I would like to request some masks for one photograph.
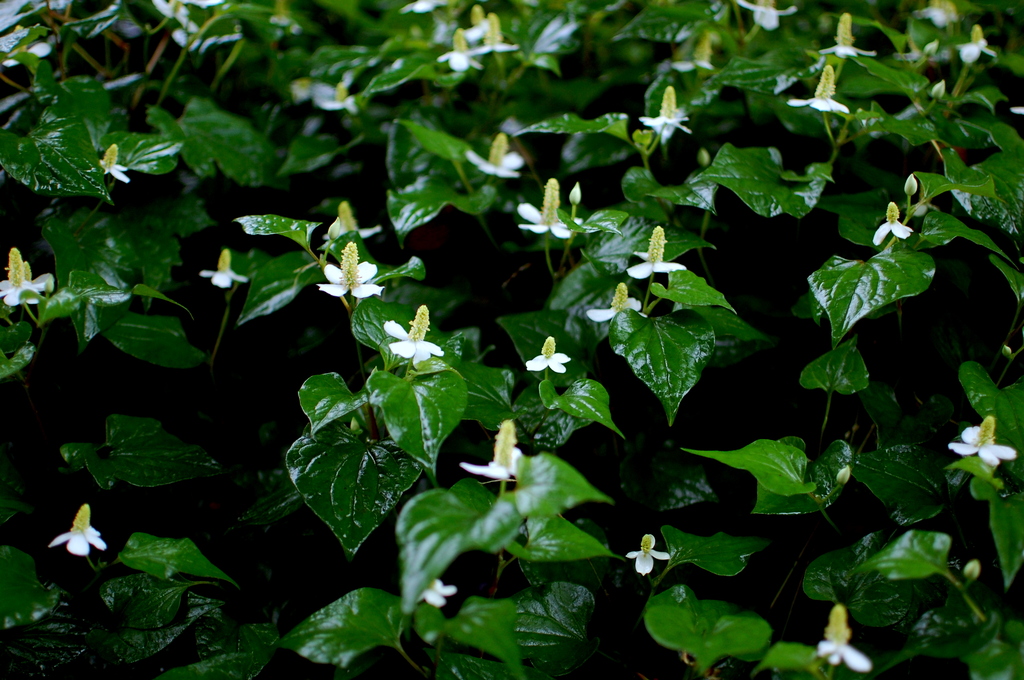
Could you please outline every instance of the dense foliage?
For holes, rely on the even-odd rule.
[[[0,290],[0,359],[6,442],[0,456],[0,676],[133,678],[416,677],[490,680],[557,677],[688,678],[1024,677],[1024,619],[1015,582],[1024,557],[1024,380],[1017,356],[1024,348],[1024,142],[1021,138],[1022,12],[1017,0],[900,0],[815,2],[540,0],[504,2],[290,0],[0,0],[0,195],[10,263]]]

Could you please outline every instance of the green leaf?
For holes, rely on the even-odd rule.
[[[432,79],[435,75],[433,57],[424,57],[418,54],[411,57],[403,58],[397,60],[378,74],[373,77],[363,90],[361,94],[366,97],[393,89],[406,82],[413,79]]]
[[[989,484],[998,491],[1002,491],[1005,486],[1004,482],[999,478],[994,476],[995,468],[990,467],[977,456],[965,456],[945,466],[944,470],[961,470],[965,471]]]
[[[466,152],[472,150],[470,144],[461,139],[456,138],[442,131],[428,128],[409,120],[396,121],[406,127],[426,150],[435,155],[453,162],[466,162]]]
[[[159,628],[170,624],[180,609],[182,596],[193,584],[187,582],[156,579],[147,574],[133,574],[128,576],[111,579],[100,586],[99,593],[103,601],[117,618],[122,627],[141,629]]]
[[[639,38],[649,41],[671,43],[681,43],[693,34],[707,22],[716,19],[716,8],[699,3],[685,3],[675,6],[647,6],[613,37],[615,41]]]
[[[292,650],[315,663],[332,664],[345,668],[350,667],[359,656],[378,647],[401,649],[401,634],[408,624],[407,618],[403,615],[398,596],[373,588],[360,588],[349,593],[311,615],[282,637],[277,646]]]
[[[59,590],[47,590],[39,581],[36,575],[35,563],[31,556],[11,546],[0,546],[0,581],[5,585],[0,595],[0,628],[7,629],[32,623],[43,618],[59,603]]]
[[[610,337],[613,351],[626,359],[633,371],[654,393],[662,403],[669,425],[674,422],[681,400],[697,382],[714,349],[714,335],[709,324],[696,312],[685,310],[654,318],[645,318],[630,309],[614,316],[611,322]]]
[[[967,168],[954,149],[943,149],[946,176],[952,183],[974,185],[982,184],[988,176],[994,181],[998,198],[991,198],[961,191],[954,190],[953,195],[970,216],[989,226],[1000,230],[1019,246],[1024,239],[1024,171],[1021,167],[1019,155],[1015,153],[998,152],[991,155],[980,164]]]
[[[873,494],[883,502],[893,521],[905,526],[936,516],[943,510],[947,501],[945,477],[942,465],[948,461],[949,455],[938,459],[934,452],[912,445],[902,445],[862,453],[857,458],[852,472],[856,479],[866,484]]]
[[[997,551],[1004,582],[1004,588],[1007,592],[1024,562],[1024,494],[1001,497],[991,485],[972,480],[970,489],[973,497],[978,500],[986,500],[989,504],[989,526]]]
[[[772,631],[768,623],[752,612],[740,611],[734,604],[713,600],[699,601],[687,586],[676,586],[650,599],[643,616],[648,631],[657,643],[674,651],[686,652],[695,657],[698,672],[702,672],[719,660],[728,656],[744,658],[757,654],[768,647]]]
[[[79,307],[82,301],[70,288],[65,287],[59,290],[48,299],[39,301],[39,310],[38,317],[40,324],[59,318],[67,317],[73,314]]]
[[[705,84],[704,89],[708,91],[716,91],[725,86],[730,86],[751,92],[777,97],[799,80],[817,76],[821,67],[807,67],[800,51],[787,46],[779,49],[774,49],[760,56],[756,60],[735,56]]]
[[[559,395],[550,380],[544,380],[540,383],[539,392],[541,400],[545,407],[549,409],[557,408],[576,417],[597,422],[604,425],[624,438],[624,436],[612,420],[608,402],[609,398],[607,391],[599,382],[587,379],[575,381],[564,394]]]
[[[128,312],[102,334],[118,349],[132,356],[157,365],[169,368],[190,368],[200,365],[206,358],[206,354],[189,343],[178,317],[151,315],[149,316]]]
[[[525,456],[520,458],[516,481],[516,489],[513,495],[514,501],[520,515],[533,518],[554,516],[585,502],[602,502],[612,504],[613,500],[593,487],[586,478],[568,463],[551,454],[543,453],[534,456]]]
[[[25,321],[19,321],[10,326],[0,327],[0,352],[7,354],[17,351],[28,341],[32,334],[32,325]]]
[[[688,178],[684,184],[675,186],[661,186],[651,189],[646,195],[668,200],[672,204],[696,207],[715,214],[715,197],[719,185],[701,173],[697,173]]]
[[[891,67],[876,59],[855,57],[854,61],[873,75],[882,80],[897,86],[910,98],[914,100],[927,88],[932,85],[927,78],[908,69]]]
[[[76,296],[92,304],[103,306],[109,306],[124,303],[131,299],[131,292],[109,285],[100,275],[86,271],[71,271],[67,285]]]
[[[836,440],[808,466],[807,478],[816,484],[814,495],[818,497],[826,508],[838,500],[842,493],[842,487],[837,489],[837,476],[841,469],[853,463],[854,453],[847,441]],[[789,496],[775,494],[759,483],[757,489],[757,502],[751,512],[755,514],[803,514],[817,512],[820,506],[812,496],[802,494]]]
[[[304,248],[309,249],[313,231],[322,225],[321,223],[294,219],[275,215],[250,215],[237,218],[233,221],[241,224],[245,233],[252,235],[279,235],[284,236],[294,241]]]
[[[502,499],[485,509],[468,503],[455,493],[441,489],[435,489],[418,494],[402,508],[396,527],[396,536],[399,544],[403,611],[411,613],[422,594],[435,578],[439,578],[453,561],[462,553],[472,550],[496,552],[508,545],[518,533],[521,517],[512,502]]]
[[[179,139],[170,139],[159,135],[128,132],[112,132],[104,136],[100,146],[105,149],[116,143],[118,147],[117,163],[124,166],[129,170],[155,175],[166,174],[175,170],[178,164],[178,155],[184,142]]]
[[[721,532],[706,537],[685,533],[670,526],[662,526],[661,531],[667,545],[667,551],[671,556],[666,569],[683,564],[691,563],[705,570],[720,576],[733,576],[743,570],[752,554],[761,551],[770,544],[770,539],[754,537],[734,537]]]
[[[447,620],[437,608],[425,603],[416,610],[415,627],[417,634],[429,644],[434,644],[444,637],[449,637],[458,642],[486,652],[512,666],[514,673],[521,663],[521,653],[516,640],[515,628],[517,617],[515,603],[510,599],[492,600],[474,596],[466,599],[457,615]]]
[[[410,305],[394,302],[384,302],[376,297],[362,299],[354,311],[351,320],[353,335],[357,341],[368,347],[381,352],[387,357],[395,357],[387,346],[397,340],[383,330],[384,323],[392,319],[404,328],[409,326],[414,317],[414,312]],[[397,361],[408,362],[404,358]]]
[[[950,593],[945,605],[925,612],[910,630],[903,652],[907,656],[920,654],[933,657],[953,659],[965,656],[980,649],[992,640],[1000,631],[1000,617],[991,615],[984,622],[980,621],[966,604],[959,593]]]
[[[256,270],[249,285],[247,296],[236,325],[240,325],[258,317],[270,314],[282,308],[294,300],[302,289],[315,282],[324,282],[325,279],[319,267],[309,259],[308,255],[301,252],[290,252],[274,258]]]
[[[436,671],[436,680],[518,680],[524,677],[528,680],[550,680],[550,676],[532,668],[524,666],[517,669],[501,662],[491,661],[471,656],[451,653],[444,651],[440,656],[440,661]],[[522,674],[516,673],[518,669]]]
[[[458,368],[467,385],[467,403],[463,418],[467,420],[477,420],[485,427],[492,430],[498,430],[502,421],[515,418],[511,402],[512,391],[516,380],[512,370],[491,368],[476,363],[464,363]]]
[[[959,220],[946,213],[931,211],[926,215],[921,230],[921,237],[926,240],[937,245],[944,245],[958,237],[963,238],[976,244],[989,249],[1007,259],[1008,257],[985,233],[968,227]],[[1003,263],[996,259],[993,261]]]
[[[867,412],[878,428],[878,446],[882,448],[905,444],[916,444],[928,441],[936,431],[952,418],[953,408],[952,403],[944,396],[934,395],[919,406],[916,413],[904,414],[891,387],[883,383],[873,381],[866,390],[859,391],[858,395]]]
[[[619,226],[621,236],[609,233],[596,234],[591,236],[584,251],[586,257],[600,273],[611,276],[621,276],[632,261],[636,262],[634,252],[646,252],[653,229],[658,224],[646,218],[630,217]],[[666,242],[664,261],[672,261],[694,248],[713,246],[696,235],[684,229],[675,228],[669,225],[665,227]],[[613,284],[609,290],[615,290]]]
[[[310,172],[330,164],[343,149],[337,142],[337,136],[325,134],[296,136],[291,140],[285,160],[276,173],[280,176],[288,176]]]
[[[34,507],[23,499],[27,489],[22,477],[9,458],[5,446],[0,446],[0,525],[20,512],[25,513],[33,513]]]
[[[472,214],[482,214],[488,209],[497,197],[496,189],[491,185],[482,185],[474,194],[468,195],[459,194],[450,184],[443,184],[437,181],[425,181],[406,187],[398,192],[389,190],[387,194],[387,210],[401,245],[412,230],[429,222],[435,217],[449,204],[456,206],[459,210]]]
[[[928,201],[948,191],[956,191],[993,198],[997,198],[995,187],[992,177],[986,177],[982,180],[975,183],[958,183],[950,182],[945,176],[931,173],[915,172],[914,175],[920,183],[920,201]],[[945,213],[936,213],[932,212],[928,214],[951,217]]]
[[[226,615],[221,608],[200,619],[195,628],[196,650],[201,659],[212,662],[218,659],[225,659],[233,663],[236,672],[242,672],[246,680],[250,680],[258,674],[274,654],[279,637],[276,625],[272,623],[262,623],[240,624]]]
[[[799,381],[801,386],[807,389],[821,388],[830,395],[834,392],[847,395],[869,388],[869,375],[862,356],[856,347],[857,337],[853,338],[808,364],[801,373]]]
[[[733,313],[723,308],[711,307],[692,307],[691,309],[710,324],[715,335],[715,349],[708,366],[715,367],[722,367],[734,364],[759,351],[773,347],[777,344],[778,339],[766,334],[755,328]]]
[[[10,176],[38,194],[54,196],[90,196],[110,201],[99,159],[85,125],[76,117],[66,117],[66,112],[57,113],[57,107],[50,107],[44,111],[37,126],[24,138],[6,130],[0,130],[0,164]]]
[[[1024,299],[1024,275],[1002,260],[994,255],[990,255],[988,260],[1004,275],[1019,305]]]
[[[370,403],[378,407],[389,432],[396,442],[400,446],[428,470],[434,470],[441,444],[460,422],[467,403],[467,387],[462,377],[453,370],[445,370],[440,372],[418,376],[410,381],[399,378],[393,374],[382,371],[374,372],[366,382]]]
[[[517,641],[524,657],[531,659],[537,669],[556,676],[564,675],[581,665],[597,650],[600,640],[587,638],[587,625],[593,614],[595,603],[593,594],[582,586],[569,583],[553,583],[525,589],[511,598],[517,609],[515,629]]]
[[[702,502],[717,502],[718,498],[709,484],[704,468],[687,456],[682,456],[677,450],[664,447],[657,450],[649,457],[645,447],[638,446],[621,462],[619,470],[622,490],[631,499],[657,511],[673,510]]]
[[[812,294],[828,315],[832,326],[832,343],[834,348],[860,319],[899,299],[917,295],[928,289],[935,272],[934,260],[926,254],[900,249],[888,249],[877,254],[867,261],[849,260],[834,256],[808,278]]]
[[[316,434],[322,427],[336,420],[344,419],[367,403],[368,395],[364,389],[353,395],[341,376],[335,372],[312,376],[307,379],[300,388],[298,394],[301,408],[310,420],[312,436]]]
[[[877,571],[890,580],[911,579],[923,579],[935,574],[944,575],[948,573],[948,555],[951,545],[951,537],[946,533],[915,530],[909,530],[898,539],[888,544],[880,551],[859,566],[854,573]]]
[[[159,299],[177,306],[182,309],[192,317],[191,312],[183,305],[168,297],[159,291],[151,287],[144,284],[138,284],[132,288],[132,294],[136,296],[154,298]]]
[[[562,582],[573,583],[585,587],[593,593],[599,592],[608,569],[609,557],[595,557],[584,560],[552,562],[535,562],[523,561],[519,563],[524,575],[532,586]],[[596,523],[588,519],[577,519],[573,524],[593,537],[606,548],[610,548],[606,534]]]
[[[797,176],[783,170],[781,153],[774,147],[740,149],[726,142],[718,152],[711,166],[704,170],[700,177],[715,182],[732,190],[756,213],[764,217],[772,217],[786,213],[798,218],[804,217],[817,203],[827,181],[831,181],[831,164],[813,163],[807,166],[804,176]]]
[[[419,466],[403,452],[389,442],[367,445],[339,423],[315,436],[304,436],[294,442],[286,454],[285,461],[292,480],[305,502],[331,529],[341,543],[349,559],[353,558],[360,546],[397,505],[402,495],[420,476]]]
[[[723,295],[712,287],[701,277],[688,270],[669,272],[669,289],[656,282],[652,284],[651,291],[655,296],[690,306],[721,306],[735,313],[735,309],[729,304]]]
[[[892,581],[875,571],[861,572],[856,569],[885,545],[885,533],[880,531],[869,534],[850,546],[826,553],[809,564],[804,575],[803,588],[806,595],[815,600],[844,603],[855,620],[866,626],[890,626],[902,620],[915,611],[917,606],[912,584],[902,581]]]
[[[693,454],[717,460],[733,468],[746,470],[755,476],[758,482],[773,493],[785,496],[810,493],[817,487],[813,482],[805,482],[808,459],[804,452],[792,446],[775,441],[763,439],[754,442],[736,451],[702,451],[683,449]]]
[[[599,541],[588,533],[578,528],[561,516],[529,518],[526,524],[528,538],[526,544],[510,543],[505,549],[522,560],[533,562],[562,562],[582,560],[598,557],[617,557]]]
[[[169,579],[179,573],[183,573],[206,578],[216,578],[225,580],[238,587],[237,583],[203,556],[191,539],[185,538],[179,539],[161,538],[144,533],[138,532],[132,534],[119,554],[120,560],[128,567],[142,571],[158,578]]]
[[[623,113],[608,113],[591,120],[584,120],[573,113],[565,113],[528,126],[516,134],[539,133],[574,134],[579,133],[589,134],[605,132],[628,142],[628,115]]]
[[[812,674],[818,671],[821,661],[817,653],[816,648],[797,643],[777,642],[767,652],[764,657],[752,671],[755,675],[763,670],[772,669],[787,671],[804,671]]]

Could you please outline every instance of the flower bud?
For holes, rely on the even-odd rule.
[[[569,199],[570,203],[574,206],[578,206],[581,202],[582,194],[580,184],[577,182],[574,186],[569,195]]]
[[[1009,346],[1004,344],[1001,349],[1001,353],[1004,358],[1011,359],[1013,358],[1013,350]]]
[[[711,163],[711,159],[710,154],[706,148],[702,147],[698,150],[697,159],[698,164],[702,167],[708,167]]]
[[[945,80],[941,80],[931,87],[930,94],[933,99],[940,99],[945,95],[946,91]]]
[[[981,570],[981,565],[979,559],[972,559],[965,565],[964,572],[964,576],[969,582],[973,582],[979,578]]]
[[[836,483],[840,486],[845,486],[849,482],[851,475],[851,469],[849,464],[841,469],[838,473],[836,477]]]
[[[925,45],[922,52],[925,56],[932,57],[936,55],[938,51],[939,47],[939,41],[937,39]]]
[[[912,172],[907,178],[904,185],[904,191],[908,198],[912,196],[917,193],[918,189],[918,182],[915,176]]]
[[[328,240],[333,240],[338,238],[341,234],[343,228],[340,219],[336,219],[330,226],[327,234]]]

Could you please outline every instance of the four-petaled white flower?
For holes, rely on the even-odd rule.
[[[110,174],[116,179],[126,183],[130,183],[130,178],[124,173],[129,169],[126,167],[117,163],[118,157],[118,148],[117,144],[112,144],[106,151],[100,163],[104,171],[104,174]]]
[[[403,7],[400,11],[402,13],[426,13],[432,11],[437,8],[447,5],[447,0],[416,0],[416,1]]]
[[[48,548],[67,543],[67,550],[72,554],[80,556],[87,556],[90,551],[90,544],[100,550],[106,550],[106,543],[100,538],[101,534],[90,525],[91,513],[89,504],[83,504],[79,509],[75,517],[71,530],[58,536],[50,542]]]
[[[589,319],[596,322],[608,321],[618,313],[623,311],[629,309],[639,312],[641,308],[641,303],[635,298],[629,297],[627,288],[625,283],[619,283],[616,288],[611,307],[607,309],[595,309],[587,310],[586,314]]]
[[[549,336],[544,343],[541,354],[530,360],[526,361],[526,369],[530,371],[542,371],[549,368],[556,373],[566,373],[564,365],[572,359],[564,353],[554,351],[556,348],[555,339]]]
[[[634,252],[634,254],[644,260],[643,263],[629,267],[625,272],[632,278],[641,279],[649,277],[654,273],[660,273],[683,270],[687,269],[684,265],[671,262],[664,262],[664,249],[667,242],[662,226],[655,226],[649,241],[649,248],[647,252]]]
[[[654,566],[654,559],[663,560],[670,560],[670,555],[662,551],[653,550],[655,543],[655,537],[650,534],[645,534],[642,538],[641,543],[641,547],[639,551],[632,551],[626,554],[627,559],[635,559],[635,568],[637,572],[642,575],[646,575],[652,571]]]
[[[444,607],[447,601],[447,598],[457,593],[457,587],[450,585],[446,585],[439,579],[434,579],[428,588],[421,594],[421,599],[433,606],[439,608]]]
[[[977,61],[982,53],[995,57],[996,53],[987,47],[988,43],[983,36],[982,28],[976,24],[972,28],[970,43],[956,45],[961,59],[965,63],[973,63]]]
[[[985,418],[980,426],[967,427],[961,434],[961,442],[952,442],[948,444],[949,449],[961,456],[977,454],[986,464],[992,467],[998,466],[1002,460],[1014,460],[1017,456],[1016,450],[1008,446],[995,444],[995,431],[996,421],[994,417],[990,415]]]
[[[886,222],[882,223],[876,231],[872,240],[874,245],[879,246],[890,232],[896,237],[900,239],[906,239],[913,233],[913,229],[899,222],[899,208],[893,201],[888,204],[886,215]]]
[[[248,282],[250,278],[236,273],[231,269],[231,252],[227,249],[223,249],[218,260],[218,267],[217,271],[207,270],[200,271],[200,276],[206,278],[210,278],[213,285],[224,289],[231,288],[235,281],[242,283]]]
[[[385,322],[383,328],[387,334],[400,340],[399,342],[390,343],[389,348],[395,354],[404,358],[411,359],[414,364],[425,360],[432,355],[440,357],[444,355],[444,351],[437,345],[424,339],[429,327],[429,310],[424,304],[418,308],[415,318],[410,324],[411,328],[408,332],[393,320]]]
[[[949,0],[931,0],[930,6],[924,9],[913,12],[915,18],[929,19],[938,28],[943,29],[950,23],[956,23],[959,19],[959,15],[955,4]]]
[[[819,642],[816,655],[820,658],[826,658],[829,664],[834,666],[845,663],[848,668],[859,673],[869,673],[873,667],[871,660],[864,654],[849,644],[852,634],[847,622],[847,612],[844,604],[836,603],[830,614],[829,623],[825,630],[825,639]]]
[[[660,137],[662,141],[667,142],[671,137],[674,131],[678,129],[688,133],[693,132],[681,123],[689,119],[676,105],[676,95],[674,87],[669,85],[664,92],[659,116],[653,118],[649,117],[640,117],[640,123],[654,130]]]
[[[858,49],[852,46],[854,41],[852,34],[852,16],[848,13],[843,13],[840,18],[837,31],[835,38],[837,43],[834,47],[819,50],[819,54],[834,54],[838,57],[843,59],[860,55],[863,56],[875,56],[878,52]]]
[[[380,294],[384,287],[368,283],[377,273],[377,265],[367,262],[358,263],[358,250],[355,243],[349,242],[343,250],[340,268],[334,265],[327,265],[324,269],[324,275],[331,282],[327,284],[318,284],[319,289],[333,296],[340,297],[350,292],[355,298],[363,298]]]
[[[452,70],[458,72],[463,72],[471,68],[482,69],[483,65],[471,57],[482,53],[483,48],[469,48],[465,35],[464,29],[457,29],[454,34],[452,50],[436,58],[438,62],[447,62]]]
[[[789,99],[787,104],[794,107],[807,106],[823,112],[838,112],[849,113],[849,108],[833,99],[836,90],[834,68],[830,65],[826,65],[823,70],[813,99]]]
[[[531,224],[518,224],[520,228],[539,234],[550,232],[553,237],[565,239],[573,234],[557,216],[557,210],[560,204],[559,190],[559,184],[556,179],[550,178],[545,186],[544,198],[541,211],[532,205],[523,203],[517,206],[517,211],[522,218],[526,220]]]
[[[796,7],[792,6],[784,10],[778,10],[775,6],[775,0],[758,0],[757,3],[751,3],[744,0],[736,0],[738,5],[752,11],[754,23],[769,31],[774,30],[779,26],[779,16],[790,15],[797,11]]]
[[[471,150],[466,151],[466,158],[484,173],[495,176],[506,178],[519,177],[518,169],[523,166],[524,160],[520,154],[508,151],[508,136],[504,133],[499,131],[492,143],[488,159],[483,158]]]
[[[495,438],[493,460],[486,465],[478,465],[462,462],[459,466],[471,473],[499,480],[509,480],[517,477],[519,460],[523,455],[521,450],[516,446],[517,440],[514,422],[510,420],[506,420],[501,423],[498,434]]]
[[[33,280],[30,265],[23,261],[20,251],[16,248],[12,248],[9,253],[8,276],[7,280],[0,281],[0,294],[3,298],[4,303],[9,306],[16,306],[22,303],[35,304],[39,302],[41,293],[52,291],[53,285],[53,275],[48,273],[41,275]]]

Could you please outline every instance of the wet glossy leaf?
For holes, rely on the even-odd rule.
[[[977,183],[957,183],[951,182],[944,176],[931,173],[915,172],[914,175],[920,183],[920,200],[927,201],[949,191],[955,191],[993,198],[997,198],[994,183],[990,176]],[[928,214],[944,217],[950,217],[946,213],[930,213]]]
[[[937,245],[944,245],[958,237],[962,238],[989,249],[1005,258],[1009,259],[1007,255],[994,243],[990,237],[983,232],[968,227],[962,222],[949,214],[932,211],[928,213],[921,228],[921,237]]]
[[[859,391],[858,395],[867,412],[878,428],[878,447],[889,447],[898,445],[923,443],[929,440],[938,428],[950,420],[953,410],[951,402],[943,395],[934,395],[917,407],[916,413],[904,413],[891,387],[881,382],[871,382],[866,390]]]
[[[5,447],[0,447],[0,524],[2,524],[19,512],[26,513],[31,513],[34,509],[32,505],[25,501],[24,496],[27,488],[21,475],[11,462]]]
[[[910,630],[905,649],[906,654],[921,654],[932,657],[953,659],[976,651],[988,643],[999,633],[1000,625],[999,617],[990,613],[986,621],[980,621],[967,605],[959,593],[951,593],[945,605],[925,612]]]
[[[515,670],[521,664],[521,653],[516,641],[515,627],[516,623],[516,607],[511,599],[492,600],[474,596],[467,599],[456,616],[446,619],[437,608],[424,603],[415,612],[415,628],[418,635],[430,644],[435,644],[441,637],[449,637],[458,642],[481,650],[499,658]]]
[[[543,453],[537,455],[520,458],[514,497],[516,507],[521,515],[534,518],[558,515],[569,509],[586,502],[598,502],[613,503],[612,499],[596,489],[577,471],[570,464],[551,454]]]
[[[375,588],[360,588],[349,593],[311,615],[281,638],[277,646],[293,650],[302,656],[316,663],[328,663],[347,668],[362,654],[378,647],[401,648],[400,637],[408,622],[401,609],[399,597]]]
[[[192,584],[180,581],[171,581],[152,577],[146,574],[133,574],[128,576],[111,579],[100,587],[99,594],[106,605],[117,618],[118,623],[124,627],[143,629],[159,628],[170,624],[180,609],[182,596]]]
[[[522,519],[512,503],[502,499],[485,509],[470,504],[451,491],[435,489],[417,495],[402,508],[396,527],[396,535],[400,550],[402,597],[402,610],[411,614],[422,594],[434,579],[440,577],[451,563],[462,553],[472,550],[496,552],[510,543],[517,535]]]
[[[735,56],[705,84],[705,89],[709,90],[729,86],[765,95],[778,96],[802,78],[815,77],[821,68],[803,66],[802,54],[790,47],[784,47],[780,49],[774,49],[754,59]]]
[[[305,248],[309,248],[313,231],[321,226],[321,222],[313,222],[289,218],[276,215],[250,215],[237,218],[233,221],[241,224],[245,233],[252,235],[279,235],[287,237]]]
[[[597,133],[604,132],[628,141],[627,127],[628,115],[621,113],[608,113],[591,120],[584,120],[573,113],[566,113],[529,126],[518,132],[519,135],[530,133],[552,133],[563,134],[586,133]]]
[[[705,279],[687,270],[669,272],[669,289],[657,282],[652,284],[651,291],[655,296],[690,306],[721,306],[735,313],[735,311],[723,295],[708,284]]]
[[[944,149],[945,176],[953,183],[975,185],[985,182],[987,177],[994,181],[998,199],[955,190],[952,194],[970,216],[1001,231],[1019,245],[1024,237],[1024,173],[1017,155],[1003,152],[994,153],[981,163],[968,168],[953,149]]]
[[[342,376],[335,372],[312,376],[306,380],[300,388],[298,393],[300,405],[310,421],[312,435],[316,435],[317,431],[333,421],[346,418],[367,402],[368,397],[365,391],[361,390],[355,394],[351,393]]]
[[[599,639],[588,639],[587,625],[594,611],[594,597],[589,590],[579,585],[567,583],[553,583],[542,586],[535,586],[522,591],[511,598],[515,604],[518,613],[515,628],[517,641],[524,657],[532,660],[534,666],[540,670],[555,676],[564,675],[584,663],[598,648]]]
[[[159,135],[128,132],[112,132],[104,136],[101,145],[105,149],[116,143],[118,147],[117,164],[125,166],[128,170],[157,175],[166,174],[173,171],[177,166],[179,153],[183,144],[181,140],[170,139]]]
[[[377,407],[393,439],[425,468],[431,470],[436,466],[437,456],[442,443],[460,422],[467,403],[467,387],[462,377],[452,369],[426,375],[420,375],[409,381],[399,378],[393,374],[381,371],[373,373],[367,381],[370,403]]]
[[[869,375],[862,356],[856,347],[857,336],[808,364],[800,374],[800,385],[807,389],[821,388],[830,394],[836,392],[847,395],[866,389],[869,385]]]
[[[407,120],[399,120],[398,122],[407,128],[427,151],[447,160],[455,162],[466,162],[466,152],[473,149],[468,143],[439,130],[431,129],[417,123]]]
[[[557,408],[575,417],[597,422],[617,433],[621,437],[625,437],[612,421],[608,403],[608,393],[599,382],[587,379],[575,381],[563,394],[559,395],[550,380],[544,380],[540,383],[539,392],[541,400],[545,407],[550,409]]]
[[[247,296],[236,325],[240,325],[259,317],[273,313],[292,302],[304,288],[313,283],[326,281],[319,267],[312,263],[308,256],[300,252],[290,252],[272,259],[257,270],[250,283]]]
[[[775,441],[762,439],[735,451],[702,451],[683,449],[689,453],[713,459],[735,468],[749,471],[756,477],[758,482],[771,492],[785,496],[810,493],[817,487],[814,482],[805,482],[808,460],[804,452],[792,446]]]
[[[151,315],[142,315],[128,312],[103,333],[103,336],[125,353],[148,362],[169,368],[192,368],[206,360],[206,354],[189,343],[178,317]]]
[[[1003,574],[1004,589],[1008,591],[1021,567],[1024,562],[1024,494],[1001,497],[991,485],[977,480],[971,480],[971,494],[978,500],[986,500],[989,504],[989,526],[998,553],[1000,566]]]
[[[609,557],[595,557],[587,559],[572,561],[546,562],[534,562],[520,561],[519,565],[528,581],[534,586],[559,582],[566,582],[580,585],[595,593],[600,590],[606,573],[608,573]],[[604,531],[590,519],[578,519],[573,524],[593,537],[606,548],[610,548]]]
[[[1024,300],[1024,275],[1002,260],[990,254],[989,260],[1004,276],[1019,304]]]
[[[939,457],[933,452],[913,445],[901,445],[863,453],[857,457],[853,472],[854,477],[867,485],[874,495],[882,501],[894,521],[902,525],[908,525],[933,517],[943,510],[947,501],[945,478],[942,465],[950,461],[948,456]]]
[[[612,276],[622,276],[627,267],[638,262],[634,252],[642,252],[646,253],[653,230],[658,224],[652,220],[639,217],[630,217],[619,226],[621,236],[608,233],[592,235],[583,253],[597,270],[604,274]],[[688,251],[700,247],[714,247],[691,232],[665,225],[666,244],[663,261],[673,261]]]
[[[667,545],[666,551],[671,556],[666,569],[690,562],[707,571],[722,576],[734,576],[744,569],[753,553],[763,550],[772,541],[768,539],[756,537],[736,537],[720,532],[708,537],[685,533],[671,526],[662,526],[661,531]]]
[[[491,368],[479,364],[465,363],[458,369],[467,384],[467,403],[463,418],[469,420],[477,420],[488,429],[497,430],[503,420],[512,419],[514,415],[511,400],[512,389],[515,383],[515,376],[511,370]]]
[[[529,518],[526,523],[527,541],[525,545],[511,543],[506,548],[509,552],[523,560],[531,562],[562,562],[584,560],[599,557],[615,557],[600,541],[562,517],[554,517]]]
[[[140,532],[132,534],[119,554],[121,561],[131,568],[140,570],[161,579],[171,579],[175,574],[182,573],[201,577],[223,579],[238,587],[237,583],[208,560],[199,550],[190,538],[179,539],[163,538]]]
[[[934,260],[926,254],[900,249],[889,249],[877,254],[865,262],[833,256],[817,271],[808,277],[812,293],[828,315],[832,326],[832,343],[834,348],[861,318],[899,299],[921,294],[928,289],[935,272]]]
[[[697,313],[686,310],[655,318],[645,318],[630,309],[616,315],[611,321],[610,338],[613,351],[626,359],[636,376],[642,380],[661,401],[669,424],[674,422],[681,400],[697,382],[704,367],[710,360],[714,345],[714,335],[709,324]]]
[[[818,670],[821,661],[817,654],[817,648],[797,643],[785,642],[776,642],[767,652],[764,657],[754,669],[753,673],[756,674],[765,669],[774,669],[786,671],[804,671],[810,674]]]
[[[542,349],[547,337],[553,337],[556,342],[556,351],[568,355],[571,360],[565,364],[566,372],[559,374],[549,370],[535,375],[549,379],[557,386],[566,386],[577,380],[585,377],[587,372],[587,361],[579,325],[574,325],[564,312],[559,310],[541,310],[533,312],[529,312],[498,317],[496,321],[509,335],[523,364],[541,354]]]
[[[914,95],[921,93],[931,85],[927,78],[908,69],[889,66],[876,59],[856,57],[854,61],[873,75],[888,83],[895,85],[905,92],[908,97],[914,98]]]
[[[624,40],[630,38],[638,38],[658,42],[681,43],[694,33],[702,24],[715,18],[715,8],[697,3],[689,3],[676,6],[647,6],[627,25],[616,34],[615,40]]]
[[[838,500],[842,493],[842,489],[836,490],[838,473],[842,468],[853,464],[854,452],[845,440],[836,440],[813,461],[808,464],[807,479],[817,484],[813,494],[823,501],[826,508]],[[773,493],[759,483],[757,489],[757,503],[751,512],[755,514],[805,514],[819,511],[819,504],[809,495],[802,494],[786,496]]]
[[[298,136],[291,140],[285,161],[277,171],[278,176],[286,176],[310,172],[330,164],[343,149],[337,143],[337,139],[334,135],[318,134],[320,135]]]
[[[556,450],[564,446],[575,431],[589,424],[589,422],[559,410],[549,410],[543,406],[537,391],[530,389],[523,391],[516,400],[514,407],[515,416],[524,432],[533,433],[529,444],[537,449],[548,450]]]
[[[855,571],[861,573],[877,571],[890,580],[911,579],[923,579],[935,574],[943,575],[948,572],[947,562],[952,538],[946,533],[928,531],[910,530],[897,539],[889,543],[880,551],[861,564]]]
[[[57,590],[48,590],[42,586],[36,575],[35,563],[31,556],[11,546],[0,546],[0,581],[5,585],[0,594],[0,628],[7,629],[32,623],[43,618],[57,605],[59,594]]]
[[[797,176],[783,170],[781,153],[774,147],[740,149],[726,142],[720,149],[711,166],[704,170],[701,177],[715,182],[732,190],[755,212],[763,217],[772,217],[786,213],[798,218],[805,216],[816,205],[827,181],[831,181],[831,165],[822,163],[813,163],[807,166],[804,176]]]
[[[320,431],[317,436],[305,436],[297,440],[288,451],[285,459],[292,481],[309,507],[329,526],[343,546],[348,558],[352,559],[359,547],[397,505],[402,494],[419,478],[421,471],[415,461],[389,441],[368,445],[340,423]]]
[[[524,677],[528,680],[549,680],[550,676],[525,665],[517,669],[501,662],[491,661],[472,656],[445,652],[441,654],[436,676],[437,680],[517,680]],[[522,676],[515,671],[522,670]]]

